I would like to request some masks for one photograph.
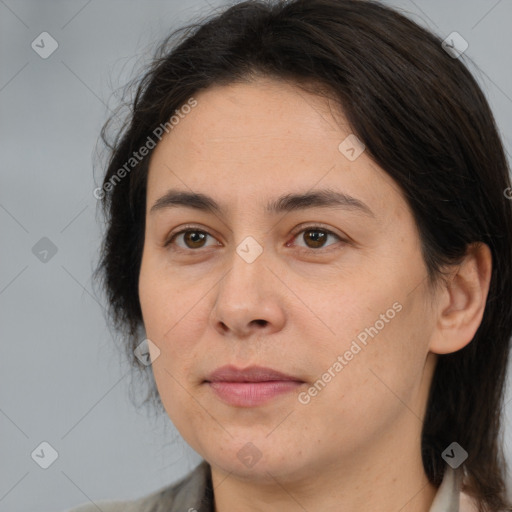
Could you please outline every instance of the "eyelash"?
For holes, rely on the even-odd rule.
[[[328,236],[331,235],[337,238],[342,244],[346,244],[349,242],[335,233],[319,225],[313,224],[314,225],[303,226],[297,231],[293,233],[293,241],[302,233],[308,231],[319,231],[324,233]],[[169,239],[164,243],[164,247],[170,247],[178,236],[184,233],[191,231],[205,234],[210,237],[215,238],[211,234],[198,226],[194,225],[186,225],[179,231],[170,235]],[[304,247],[299,247],[300,252],[316,253],[321,252],[328,252],[332,250],[329,245],[327,248],[320,248],[316,249]],[[185,248],[177,246],[176,247],[175,251],[188,253],[193,252],[197,252],[204,248],[193,249]]]

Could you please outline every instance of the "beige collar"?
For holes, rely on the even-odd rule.
[[[435,496],[429,512],[478,512],[478,508],[472,498],[461,490],[462,472],[462,468],[454,469],[447,464],[442,482]]]

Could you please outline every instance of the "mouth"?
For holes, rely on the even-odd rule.
[[[281,395],[294,391],[305,383],[301,379],[267,367],[254,366],[244,369],[240,369],[233,366],[224,366],[214,371],[204,382],[213,391],[215,395],[228,405],[242,407],[252,407],[261,405]]]

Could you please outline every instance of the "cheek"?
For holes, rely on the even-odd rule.
[[[204,303],[201,299],[205,295],[200,286],[190,287],[189,280],[185,280],[174,272],[158,270],[158,262],[148,254],[147,258],[143,258],[139,280],[139,297],[144,325],[147,337],[159,348],[160,354],[154,367],[155,377],[164,380],[172,379],[169,374],[180,376],[180,381],[191,373],[189,369],[193,367],[195,358],[202,357],[197,352],[198,348],[196,341],[201,339],[201,333],[204,328]],[[201,320],[198,315],[203,315]]]
[[[371,279],[358,280],[355,275],[339,284],[338,290],[332,290],[316,302],[319,313],[331,330],[331,335],[323,336],[325,344],[319,343],[315,356],[320,372],[330,372],[343,377],[333,379],[339,382],[340,391],[358,394],[357,387],[376,385],[385,388],[385,383],[379,383],[379,377],[400,395],[412,390],[421,376],[428,349],[428,343],[432,330],[431,319],[424,305],[424,291],[421,286],[411,294],[407,288],[410,278],[403,272],[401,277],[385,273],[370,275]]]
[[[144,324],[149,338],[154,337],[158,344],[171,334],[180,318],[184,317],[186,313],[186,304],[183,299],[182,285],[179,276],[175,276],[162,268],[161,259],[150,251],[146,251],[143,255],[138,286],[138,292]]]
[[[373,316],[367,317],[367,323],[353,338],[361,348],[349,364],[350,373],[345,374],[349,382],[352,396],[365,396],[368,403],[372,402],[372,408],[380,411],[383,415],[388,414],[382,409],[388,407],[398,413],[405,407],[420,414],[416,409],[421,391],[425,361],[428,354],[428,344],[430,333],[430,321],[421,307],[421,297],[408,296],[390,304],[390,300],[382,302],[382,306],[374,310]]]
[[[316,351],[312,359],[319,370],[316,381],[311,385],[319,391],[313,389],[309,404],[304,406],[305,414],[316,409],[326,414],[310,414],[311,427],[326,431],[326,436],[331,436],[333,443],[345,438],[347,443],[370,436],[377,435],[395,422],[398,417],[412,415],[421,416],[419,399],[424,382],[422,378],[426,354],[424,341],[415,331],[412,312],[406,313],[405,307],[383,326],[375,321],[380,317],[367,314],[366,326],[361,328],[352,322],[352,337],[348,331],[336,344],[331,344],[320,353]],[[324,422],[327,415],[331,418],[335,427],[326,427]],[[360,332],[368,336],[356,337]],[[365,344],[359,340],[365,338]],[[308,397],[302,397],[303,403]]]

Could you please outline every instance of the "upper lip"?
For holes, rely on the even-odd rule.
[[[268,367],[256,366],[252,366],[241,369],[231,365],[227,365],[218,368],[207,377],[206,382],[213,382],[223,381],[230,382],[253,382],[276,381],[281,381],[285,380],[303,382],[296,377],[288,375]]]

